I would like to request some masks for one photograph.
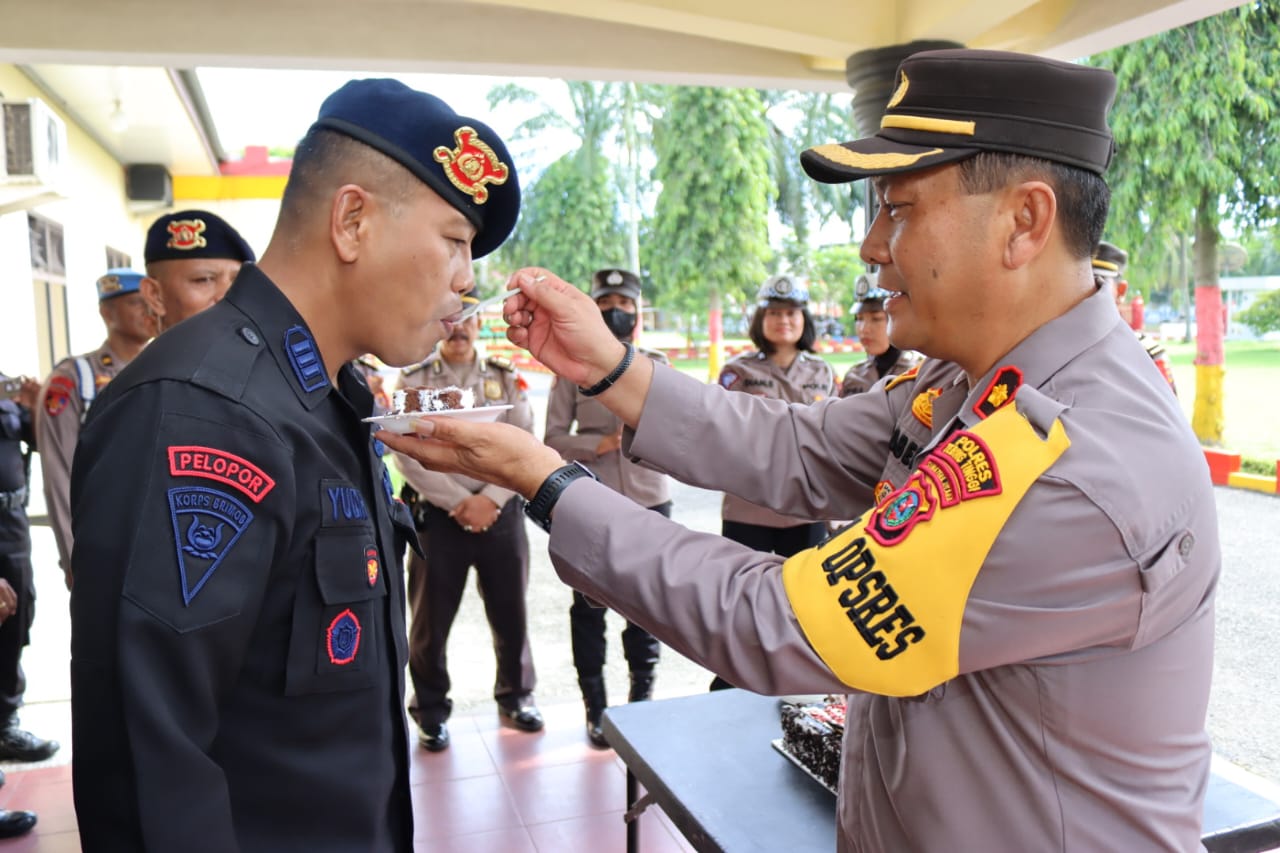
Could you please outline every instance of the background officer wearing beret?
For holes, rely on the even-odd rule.
[[[554,379],[547,406],[544,441],[566,460],[576,460],[589,466],[601,482],[640,505],[668,517],[673,509],[666,475],[631,461],[621,451],[622,422],[594,397],[585,396],[575,384]],[[601,726],[603,713],[608,704],[604,669],[607,645],[605,617],[607,609],[575,591],[570,609],[572,653],[585,708],[588,740],[598,748],[608,747]],[[610,331],[620,340],[632,342],[638,331],[642,290],[639,277],[631,271],[612,268],[599,270],[593,275],[590,293]],[[628,619],[620,637],[631,680],[627,701],[650,700],[661,643],[648,632]],[[639,353],[661,364],[670,363],[663,353],[638,347]]]
[[[27,377],[10,377],[0,372],[4,390],[0,395],[0,713],[7,724],[0,736],[0,749],[10,745],[18,754],[5,755],[4,760],[43,760],[57,750],[59,744],[38,739],[17,727],[17,715],[25,688],[25,679],[21,665],[21,654],[29,639],[29,630],[34,610],[34,593],[29,520],[26,511],[29,486],[30,456],[37,445],[32,413],[40,390],[38,381]],[[0,839],[24,835],[35,825],[37,818],[33,812],[0,809]],[[4,785],[4,774],[0,771],[0,785]]]
[[[831,183],[873,177],[879,210],[860,248],[864,262],[878,265],[893,343],[928,357],[915,377],[887,382],[877,391],[797,407],[717,389],[641,358],[628,362],[588,298],[547,271],[517,271],[505,307],[509,338],[567,380],[586,386],[612,378],[600,399],[629,426],[623,449],[697,487],[724,489],[792,514],[861,518],[820,546],[786,560],[690,530],[635,507],[514,430],[493,424],[433,423],[426,441],[395,441],[426,464],[489,478],[531,497],[530,513],[549,524],[552,562],[565,582],[648,626],[664,642],[736,684],[764,693],[848,693],[837,823],[837,850],[1197,850],[1212,749],[1204,729],[1212,668],[1214,595],[1221,562],[1214,498],[1201,449],[1176,401],[1090,271],[1110,200],[1103,177],[1114,146],[1105,120],[1116,79],[1103,69],[999,51],[947,50],[913,54],[899,65],[898,85],[874,137],[807,150],[800,159],[811,177]]]
[[[496,665],[494,696],[500,714],[522,731],[539,731],[544,724],[533,699],[536,678],[528,637],[526,603],[530,554],[520,498],[512,491],[463,476],[428,471],[412,459],[396,454],[394,461],[406,480],[405,498],[413,509],[415,525],[421,534],[425,555],[410,554],[408,565],[409,602],[412,614],[409,636],[409,668],[415,694],[409,707],[419,726],[419,744],[431,751],[441,751],[450,745],[446,724],[452,709],[447,658],[448,637],[464,593],[470,569],[475,568],[478,588],[492,634]],[[482,358],[475,347],[481,322],[478,313],[453,326],[451,333],[424,362],[403,368],[397,389],[422,387],[471,389],[477,406],[512,405],[498,419],[532,433],[532,412],[523,381],[508,359],[497,356]],[[479,302],[472,292],[463,297],[464,305]]]
[[[873,276],[862,275],[854,287],[859,300],[854,306],[855,328],[860,343],[867,356],[865,361],[851,366],[844,377],[840,391],[842,397],[865,392],[883,377],[901,375],[920,363],[920,357],[914,352],[900,350],[892,345],[888,331],[888,316],[884,309],[884,300],[892,294],[877,286]]]
[[[112,269],[97,280],[99,312],[107,331],[107,340],[95,351],[67,358],[57,364],[42,387],[36,422],[46,503],[67,588],[71,587],[72,530],[70,512],[71,466],[82,423],[99,391],[127,365],[156,333],[156,323],[140,291],[141,273],[128,269]]]
[[[394,80],[357,80],[331,94],[297,148],[274,235],[259,265],[245,264],[223,300],[186,321],[180,334],[161,334],[106,388],[90,410],[73,466],[72,714],[75,743],[74,790],[80,837],[86,850],[275,853],[279,851],[408,853],[413,845],[404,685],[407,656],[402,553],[418,541],[406,508],[397,500],[369,423],[374,399],[350,362],[366,352],[396,367],[420,360],[451,331],[472,278],[472,259],[497,247],[509,234],[519,207],[519,187],[509,152],[488,126]]]
[[[1106,241],[1101,241],[1095,253],[1092,264],[1094,275],[1101,287],[1107,287],[1112,290],[1118,311],[1123,304],[1128,288],[1128,283],[1124,276],[1128,261],[1128,252]],[[1157,340],[1149,336],[1141,329],[1135,329],[1135,335],[1176,396],[1176,385],[1169,356],[1162,344]]]
[[[162,332],[221,300],[239,271],[241,264],[255,261],[255,254],[243,237],[221,217],[207,211],[192,209],[163,215],[149,226],[144,253],[147,276],[142,282],[141,291]]]

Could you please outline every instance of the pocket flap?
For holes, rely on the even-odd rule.
[[[317,537],[315,549],[316,578],[323,603],[330,605],[367,600],[387,594],[385,571],[373,531],[369,529],[322,531]]]

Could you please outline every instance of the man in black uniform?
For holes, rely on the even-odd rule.
[[[403,693],[406,658],[402,553],[416,538],[406,508],[392,497],[390,479],[368,425],[373,396],[349,363],[366,352],[393,366],[419,360],[451,329],[472,280],[472,259],[496,249],[514,226],[520,197],[515,171],[503,142],[482,122],[458,115],[442,101],[392,80],[351,81],[328,98],[297,151],[273,238],[259,265],[246,264],[223,301],[187,321],[179,335],[162,335],[110,384],[90,412],[73,471],[72,671],[75,803],[84,850],[240,853],[410,851],[413,837]]]
[[[0,760],[44,760],[58,749],[58,743],[39,739],[17,727],[17,715],[25,688],[25,680],[20,661],[23,648],[28,644],[34,605],[34,595],[29,520],[26,511],[29,488],[30,456],[35,447],[32,410],[40,390],[40,382],[24,377],[5,382],[13,387],[0,396],[0,716]],[[0,810],[0,839],[27,833],[37,822],[32,812]],[[0,381],[10,379],[0,373]],[[0,786],[5,781],[0,772]]]

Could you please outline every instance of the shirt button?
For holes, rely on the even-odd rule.
[[[1194,547],[1195,541],[1194,535],[1188,532],[1183,535],[1179,541],[1178,546],[1178,551],[1181,556],[1185,558],[1190,554]]]
[[[252,328],[245,326],[240,329],[239,332],[243,339],[250,344],[256,346],[260,344],[260,338]]]

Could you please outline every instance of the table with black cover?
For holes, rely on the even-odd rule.
[[[628,852],[639,853],[639,813],[650,804],[658,804],[699,853],[747,853],[757,851],[800,853],[832,853],[836,846],[835,797],[770,745],[781,733],[777,699],[734,689],[666,700],[635,703],[608,708],[602,725],[607,740],[627,766]],[[1280,805],[1215,771],[1211,776],[1206,801],[1203,840],[1210,853],[1254,853],[1280,847]]]

